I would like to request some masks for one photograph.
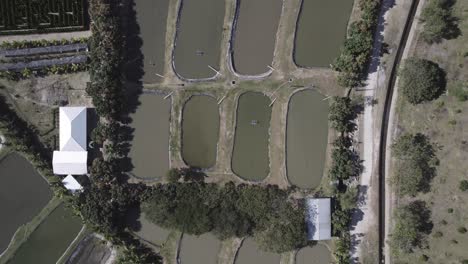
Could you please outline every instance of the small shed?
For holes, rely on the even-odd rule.
[[[322,240],[327,240],[331,239],[331,198],[306,198],[306,219],[308,236],[308,240],[315,240],[313,241]]]

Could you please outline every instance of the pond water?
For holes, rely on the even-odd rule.
[[[301,11],[297,25],[295,43],[294,59],[297,65],[304,67],[328,67],[338,55],[340,48],[345,40],[347,25],[353,5],[353,0],[328,0],[324,1],[318,0],[303,0]]]
[[[140,225],[137,229],[133,230],[137,236],[138,235],[141,238],[155,245],[161,246],[167,239],[171,231],[154,224],[148,220],[147,219],[144,213],[141,213],[141,214],[138,220]]]
[[[184,234],[181,242],[180,249],[180,258],[182,264],[217,264],[218,255],[221,245],[221,243],[216,237],[209,233],[197,237],[196,236]]]
[[[171,98],[164,99],[163,95],[151,94],[144,94],[139,97],[140,104],[135,113],[131,116],[132,120],[131,127],[135,129],[133,133],[133,140],[131,143],[131,150],[129,155],[131,159],[133,167],[132,173],[137,177],[145,179],[157,179],[163,177],[169,169],[169,125],[171,106]]]
[[[213,67],[214,69],[219,70],[220,60],[220,52],[224,18],[225,8],[225,1],[213,0],[182,0],[176,43],[174,54],[174,66],[177,73],[184,78],[189,79],[200,79],[213,77],[215,73],[209,66]]]
[[[328,100],[323,100],[324,96],[313,90],[304,90],[296,93],[291,97],[288,108],[286,142],[286,151],[287,175],[292,184],[302,188],[314,188],[318,186],[322,178],[326,153],[328,138]]]
[[[276,39],[276,35],[282,8],[282,0],[238,0],[238,5],[237,9],[238,19],[234,34],[233,49],[233,64],[237,73],[247,75],[256,75],[264,73],[269,70],[268,65],[272,64],[273,57]]]
[[[0,212],[2,212],[2,217],[0,217],[0,253],[4,251],[8,246],[16,230],[22,225],[32,220],[33,217],[39,213],[52,197],[52,193],[46,181],[42,178],[28,161],[20,155],[15,153],[12,153],[0,160]]]
[[[235,264],[253,264],[251,263],[260,264],[271,264],[280,263],[280,255],[275,253],[261,251],[255,242],[252,238],[246,238],[243,242],[238,252],[235,262]]]
[[[319,244],[312,247],[306,247],[298,251],[296,255],[296,264],[328,264],[332,262],[331,255],[331,254],[327,247]]]
[[[193,96],[186,102],[183,110],[182,133],[182,155],[184,160],[188,165],[193,167],[208,168],[214,166],[216,162],[217,146],[219,131],[219,127],[220,119],[218,105],[216,99],[210,96]]]
[[[143,57],[143,66],[144,74],[142,79],[144,83],[150,83],[159,82],[163,80],[154,73],[157,73],[162,75],[164,70],[165,48],[166,29],[168,10],[169,0],[145,1],[139,0],[135,0],[135,8],[137,21],[140,31],[139,37],[140,36],[142,43],[141,50]]]
[[[73,215],[71,210],[68,209],[62,204],[49,214],[46,218],[33,232],[26,242],[22,244],[8,264],[42,263],[55,263],[61,256],[78,234],[82,226],[81,219]]]
[[[239,97],[238,102],[237,115],[234,146],[232,161],[232,170],[241,177],[250,180],[263,180],[269,173],[269,133],[271,114],[270,99],[262,93],[252,92],[246,92]]]

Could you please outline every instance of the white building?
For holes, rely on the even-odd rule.
[[[331,202],[330,198],[306,198],[306,220],[308,232],[308,240],[327,240],[331,239]]]
[[[71,191],[71,192],[75,192],[83,190],[81,184],[71,175],[69,175],[63,179],[62,182],[65,188]]]
[[[68,182],[70,182],[72,175],[82,175],[87,174],[87,124],[86,107],[60,107],[59,112],[59,127],[60,131],[59,136],[60,146],[60,150],[53,153],[53,170],[55,174],[62,175],[69,175]],[[77,181],[76,184],[80,184]]]

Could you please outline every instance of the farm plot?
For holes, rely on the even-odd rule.
[[[84,30],[86,25],[84,7],[85,7],[84,0],[0,0],[0,35],[42,32]]]

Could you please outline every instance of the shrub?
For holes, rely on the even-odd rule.
[[[403,96],[412,104],[417,104],[437,98],[445,88],[445,72],[435,63],[429,60],[414,58],[410,58],[405,61],[400,73],[400,87],[401,87]]]
[[[396,209],[394,214],[395,220],[395,224],[393,232],[390,239],[390,246],[397,252],[402,251],[400,252],[408,253],[412,252],[414,248],[421,247],[427,234],[433,226],[429,221],[430,216],[430,212],[427,208],[424,202],[418,201],[414,201],[407,205],[404,205]]]
[[[443,236],[443,233],[439,231],[438,231],[434,233],[433,236],[435,238],[439,238]]]
[[[468,180],[462,180],[461,182],[460,180],[459,189],[462,191],[468,191]]]
[[[467,229],[464,227],[461,227],[457,228],[457,231],[462,234],[463,234],[467,232]]]
[[[392,181],[397,184],[401,195],[409,195],[414,196],[419,192],[427,192],[430,188],[430,182],[435,174],[435,165],[439,162],[435,155],[435,149],[426,136],[419,133],[417,134],[411,134],[407,133],[399,137],[392,146],[394,153],[394,155],[399,162],[397,170]]]
[[[455,97],[458,101],[463,102],[468,100],[468,83],[458,82],[457,82],[450,85],[448,91],[449,89],[449,94]]]
[[[455,37],[461,33],[456,23],[456,19],[451,15],[452,0],[431,0],[427,2],[427,3],[421,14],[421,20],[424,24],[423,30],[421,34],[423,40],[429,43],[439,42],[443,39],[449,39]]]
[[[429,259],[430,258],[426,255],[424,254],[420,256],[420,261],[425,262],[427,262]]]
[[[454,209],[452,208],[448,208],[447,211],[449,213],[453,213],[454,211]]]

